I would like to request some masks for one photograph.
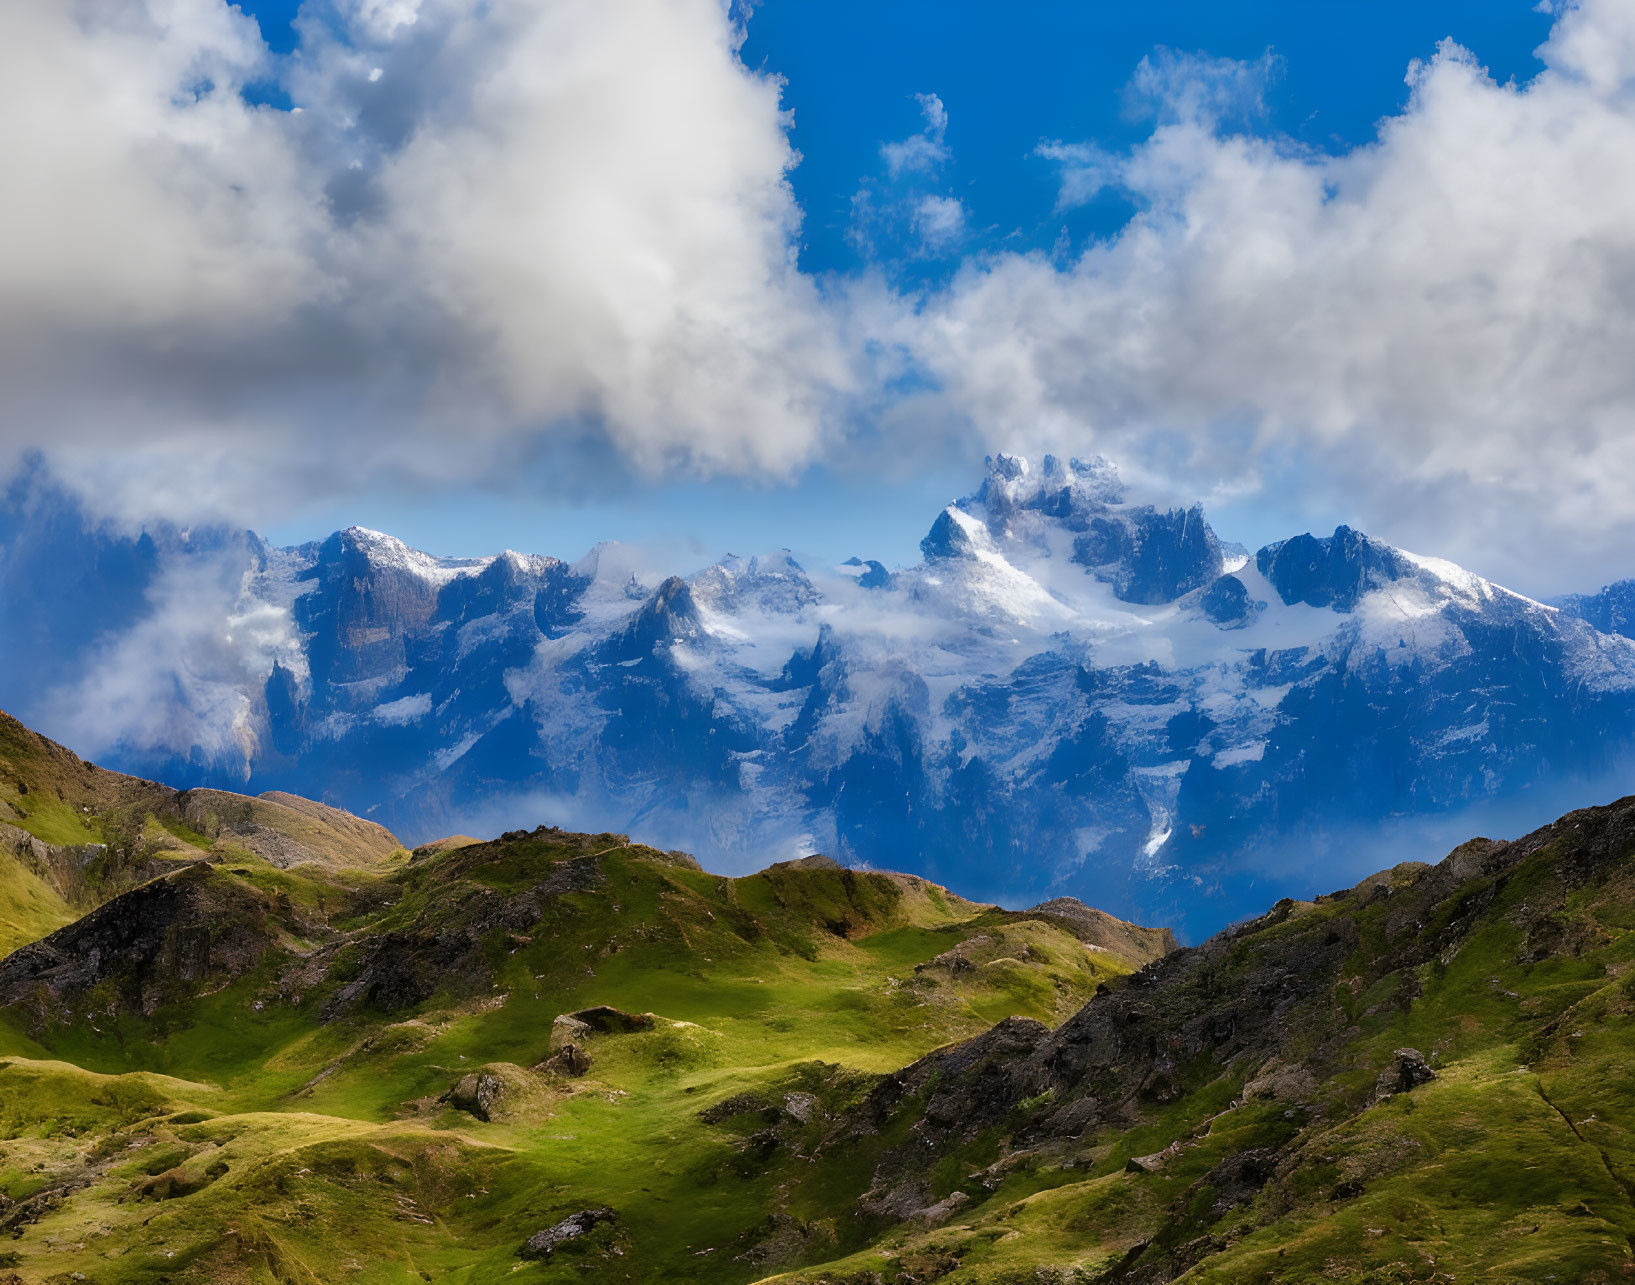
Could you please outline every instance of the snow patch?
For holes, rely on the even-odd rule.
[[[373,712],[373,718],[378,723],[389,726],[403,726],[426,716],[432,708],[432,696],[428,693],[418,693],[377,706]]]

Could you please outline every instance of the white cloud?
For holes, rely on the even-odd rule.
[[[950,153],[945,140],[948,117],[944,103],[937,94],[923,93],[915,96],[920,106],[925,125],[921,131],[902,140],[883,143],[880,150],[891,177],[895,179],[907,174],[935,174],[949,158]]]
[[[948,114],[941,97],[932,93],[915,94],[925,123],[921,131],[904,139],[883,143],[879,148],[886,172],[866,179],[852,198],[852,221],[847,235],[853,246],[866,258],[879,261],[946,258],[961,248],[966,240],[966,208],[958,198],[932,190],[952,156],[946,141]]]
[[[1091,245],[1064,271],[1042,256],[1009,254],[967,265],[947,290],[898,323],[897,337],[986,442],[1032,447],[1089,444],[1124,455],[1179,451],[1195,482],[1280,470],[1312,488],[1326,487],[1356,518],[1507,575],[1596,553],[1633,571],[1626,552],[1635,529],[1635,361],[1635,9],[1617,0],[1589,0],[1563,15],[1542,54],[1548,68],[1526,86],[1494,83],[1473,56],[1450,42],[1411,70],[1408,107],[1382,123],[1378,142],[1335,157],[1221,128],[1216,99],[1183,92],[1148,141],[1121,159],[1057,149],[1055,160],[1088,164],[1093,180],[1066,173],[1063,200],[1078,200],[1098,182],[1117,182],[1142,211],[1115,239]]]
[[[255,553],[235,542],[221,549],[170,557],[148,594],[149,615],[102,647],[73,684],[43,696],[38,716],[42,724],[89,756],[101,756],[129,747],[146,753],[163,752],[248,774],[251,761],[258,756],[260,715],[249,693],[260,692],[277,662],[304,679],[307,666],[290,609],[266,602],[254,592]]]
[[[541,459],[782,475],[867,442],[937,456],[963,422],[973,456],[988,448],[1106,450],[1206,491],[1284,477],[1337,497],[1356,521],[1507,575],[1507,567],[1623,559],[1635,530],[1635,362],[1635,5],[1609,0],[1559,6],[1542,73],[1525,85],[1497,84],[1451,43],[1410,73],[1411,100],[1371,145],[1333,156],[1255,133],[1276,59],[1243,64],[1158,52],[1137,69],[1128,99],[1156,122],[1150,139],[1123,156],[1068,139],[1040,146],[1060,169],[1063,208],[1115,186],[1140,210],[1123,232],[1070,258],[1006,253],[969,260],[947,287],[899,298],[873,277],[821,289],[796,267],[800,214],[785,177],[794,161],[778,82],[739,61],[740,20],[719,0],[367,0],[309,0],[300,58],[280,63],[224,0],[12,0],[0,7],[0,166],[12,178],[0,219],[0,454],[37,445],[104,499],[185,515],[210,500],[253,522],[299,495],[343,492],[365,478],[489,484],[542,474]],[[926,93],[920,132],[881,147],[881,171],[858,196],[857,240],[886,262],[949,257],[970,246],[971,208],[945,188],[948,110]],[[246,105],[244,86],[281,75],[301,112]]]
[[[357,26],[376,39],[391,40],[402,28],[414,25],[418,20],[422,0],[345,0],[341,7]]]
[[[305,12],[301,57],[284,68],[299,114],[246,105],[239,91],[276,70],[251,21],[219,0],[17,1],[0,7],[0,166],[13,175],[0,230],[0,374],[9,392],[0,430],[9,446],[46,444],[75,471],[97,472],[106,447],[141,440],[147,468],[203,480],[198,458],[226,455],[259,486],[209,489],[224,498],[328,488],[381,468],[445,482],[509,474],[555,436],[607,443],[638,466],[783,474],[817,454],[850,375],[816,287],[793,262],[800,214],[784,176],[794,161],[776,79],[747,71],[736,55],[740,31],[719,0],[548,0],[345,0],[333,15]]]
[[[926,252],[936,254],[958,243],[963,237],[966,227],[966,215],[962,203],[956,198],[938,195],[929,195],[919,198],[914,207],[913,228]]]
[[[323,285],[311,257],[311,241],[323,231],[320,203],[278,115],[245,106],[237,91],[266,64],[254,23],[215,0],[176,0],[145,6],[16,0],[0,8],[0,107],[8,127],[0,135],[0,164],[9,177],[0,243],[0,334],[15,379],[71,342],[79,358],[97,344],[169,347],[192,330],[239,331],[318,296]]]
[[[1056,209],[1060,211],[1088,204],[1104,191],[1119,184],[1123,159],[1093,143],[1067,143],[1056,139],[1039,144],[1034,154],[1055,163],[1059,171],[1059,189]]]
[[[1125,108],[1132,117],[1152,116],[1161,121],[1205,121],[1219,125],[1248,124],[1267,114],[1266,91],[1283,73],[1283,60],[1269,50],[1252,62],[1161,48],[1142,59],[1125,91]]]

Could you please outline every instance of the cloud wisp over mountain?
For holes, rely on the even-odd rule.
[[[1082,138],[1041,139],[1037,162],[1058,165],[1065,206],[1113,189],[1136,210],[1120,232],[1065,255],[991,250],[962,259],[967,207],[933,181],[956,144],[950,108],[926,86],[922,132],[881,143],[876,204],[913,188],[902,222],[913,252],[950,269],[909,283],[890,269],[821,279],[798,266],[803,216],[787,178],[797,163],[780,80],[739,58],[745,17],[715,1],[338,0],[304,6],[296,52],[273,55],[252,19],[218,0],[148,0],[136,5],[19,0],[0,13],[0,162],[13,176],[0,239],[0,430],[9,455],[40,447],[113,510],[146,513],[244,512],[262,521],[298,496],[342,492],[365,476],[469,487],[611,461],[639,476],[674,470],[780,478],[863,449],[909,459],[947,444],[1105,451],[1199,491],[1286,483],[1347,494],[1357,519],[1505,573],[1615,555],[1635,530],[1628,488],[1635,390],[1626,355],[1635,336],[1635,14],[1616,0],[1560,5],[1535,78],[1497,84],[1474,53],[1447,42],[1407,71],[1411,97],[1369,144],[1331,154],[1267,132],[1256,104],[1277,57],[1249,62],[1158,52],[1134,70],[1128,101],[1153,120],[1147,140],[1117,153]]]

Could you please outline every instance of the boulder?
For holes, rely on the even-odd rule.
[[[585,1209],[570,1215],[552,1226],[537,1233],[528,1239],[519,1251],[519,1256],[528,1259],[547,1258],[563,1244],[588,1234],[599,1224],[617,1220],[613,1209],[603,1206]]]
[[[582,1046],[572,1043],[565,1043],[539,1064],[536,1069],[568,1077],[580,1077],[588,1073],[594,1062],[589,1054]]]
[[[552,1027],[549,1045],[550,1051],[554,1053],[566,1047],[580,1044],[593,1032],[589,1024],[572,1015],[564,1014],[555,1018]]]
[[[1420,1051],[1410,1048],[1402,1048],[1394,1051],[1392,1063],[1380,1074],[1373,1097],[1376,1102],[1397,1094],[1407,1092],[1418,1086],[1432,1081],[1438,1078]]]
[[[955,1191],[946,1198],[919,1211],[915,1220],[927,1226],[938,1226],[945,1222],[970,1202],[970,1198],[964,1191]]]
[[[785,1115],[798,1124],[808,1124],[820,1111],[820,1101],[814,1094],[796,1091],[785,1094],[783,1101],[783,1110]]]
[[[487,1072],[469,1073],[460,1078],[440,1100],[485,1122],[489,1120],[493,1109],[505,1092],[506,1086],[500,1078]]]
[[[1274,1056],[1244,1085],[1242,1101],[1271,1100],[1294,1102],[1308,1101],[1316,1095],[1319,1087],[1315,1078],[1308,1069],[1297,1064],[1287,1064]]]
[[[629,1034],[654,1029],[657,1019],[651,1014],[632,1014],[604,1004],[576,1011],[558,1018],[556,1023],[568,1022],[577,1024],[573,1029],[578,1033],[574,1043],[587,1034]],[[553,1022],[553,1038],[557,1026]]]
[[[1126,1163],[1125,1172],[1133,1174],[1153,1173],[1160,1171],[1184,1149],[1181,1140],[1176,1140],[1161,1151],[1142,1156],[1130,1157]]]

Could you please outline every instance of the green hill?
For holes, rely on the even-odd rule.
[[[541,829],[402,852],[361,823],[299,800],[218,798],[190,799],[41,753],[60,768],[64,803],[105,836],[140,808],[144,833],[182,831],[136,886],[65,909],[73,922],[0,958],[0,1282],[782,1282],[786,1285],[1278,1283],[1611,1282],[1635,1277],[1635,800],[1576,814],[1512,844],[1473,840],[1435,866],[1409,862],[1314,902],[1289,902],[1194,949],[1066,900],[1015,913],[972,903],[923,880],[809,858],[731,879],[619,836]],[[0,883],[23,906],[33,885]]]
[[[1471,841],[1435,867],[1410,862],[1314,903],[1281,902],[1266,916],[1160,961],[1054,1030],[1018,1021],[921,1060],[878,1084],[828,1137],[816,1164],[865,1176],[844,1193],[868,1247],[824,1266],[776,1277],[786,1284],[929,1281],[1254,1282],[1610,1282],[1635,1277],[1635,817],[1635,799],[1576,814],[1512,844]]]
[[[282,867],[309,865],[337,872],[377,870],[406,855],[400,843],[385,828],[319,803],[276,792],[255,798],[214,790],[182,791],[99,768],[0,712],[0,954],[59,928],[120,893],[200,859],[244,858]]]
[[[747,1281],[761,1277],[783,1220],[809,1221],[827,1188],[790,1182],[829,1129],[887,1071],[1016,1013],[1055,1023],[1175,944],[1167,932],[1132,927],[1070,902],[1018,914],[968,902],[917,877],[849,870],[817,857],[731,880],[613,834],[590,836],[543,829],[387,858],[329,816],[314,860],[278,865],[281,847],[233,842],[250,824],[216,801],[217,838],[155,851],[155,875],[0,960],[0,1230],[15,1235],[0,1261],[22,1281],[384,1281],[542,1279]],[[90,778],[107,791],[86,815],[88,830],[113,808],[146,807],[152,828],[191,820],[188,798]],[[526,1241],[574,1214],[606,1207],[616,1214],[542,1258],[518,1257]],[[840,1218],[827,1242],[839,1248],[849,1232]],[[273,801],[309,819],[299,801]]]

